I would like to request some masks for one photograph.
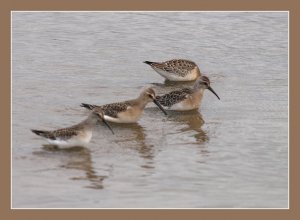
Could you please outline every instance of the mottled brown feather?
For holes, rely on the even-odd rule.
[[[159,63],[160,62],[154,62],[150,64],[153,67],[163,70],[167,72],[173,73],[183,77],[190,73],[193,69],[197,67],[196,63],[192,61],[188,60],[178,59],[175,59],[171,60]]]
[[[187,98],[187,96],[193,93],[193,90],[189,88],[184,88],[182,89],[173,91],[162,96],[156,96],[157,101],[162,105],[168,107],[172,106],[173,105],[182,101]]]
[[[126,111],[129,106],[131,106],[131,102],[129,101],[125,101],[123,102],[119,102],[107,104],[101,106],[95,105],[89,105],[89,107],[90,109],[101,108],[104,113],[104,115],[111,116],[109,117],[117,118],[119,113]]]
[[[80,128],[81,130],[83,126],[80,124],[78,124],[70,127],[59,129],[53,131],[49,131],[33,130],[32,131],[38,135],[44,137],[48,139],[55,140],[58,138],[62,140],[66,140],[74,136],[78,135]]]

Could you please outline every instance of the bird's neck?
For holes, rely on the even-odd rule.
[[[195,83],[192,89],[192,90],[196,92],[201,90],[203,92],[205,89],[204,85],[200,84],[200,85],[197,83]]]
[[[140,96],[136,99],[135,99],[133,103],[134,103],[134,106],[135,104],[138,108],[142,109],[146,108],[145,107],[149,102],[149,100],[147,100],[142,96]]]
[[[97,116],[91,115],[89,115],[88,118],[87,118],[80,123],[80,124],[86,128],[90,128],[90,129],[95,126],[98,121],[99,120],[95,117]]]
[[[196,66],[196,71],[198,76],[202,75],[201,74],[201,72],[198,66]]]

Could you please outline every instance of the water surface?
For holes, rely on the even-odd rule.
[[[107,208],[126,207],[165,208],[249,208],[288,207],[288,13],[225,12],[163,13],[102,13],[14,12],[12,18],[12,207],[17,208],[57,208]],[[97,126],[91,143],[86,147],[77,147],[59,150],[48,146],[43,146],[46,142],[33,134],[30,129],[53,129],[71,125],[83,120],[89,112],[79,107],[80,103],[103,104],[135,98],[144,86],[153,85],[158,95],[188,85],[168,83],[142,61],[163,61],[174,58],[182,58],[194,60],[211,80],[211,85],[220,97],[220,101],[210,92],[206,90],[200,110],[182,113],[173,113],[166,117],[153,105],[149,105],[139,123],[130,125],[113,125],[115,135],[102,125]]]

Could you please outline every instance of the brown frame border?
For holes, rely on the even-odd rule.
[[[155,0],[142,2],[131,0],[132,1],[112,0],[106,3],[89,0],[81,1],[53,0],[48,2],[35,0],[20,1],[12,0],[1,1],[0,14],[1,35],[0,48],[1,57],[0,61],[1,73],[1,93],[0,93],[2,104],[0,119],[2,128],[0,133],[2,141],[0,167],[2,178],[0,190],[1,200],[1,219],[62,219],[60,218],[73,220],[85,218],[93,219],[106,218],[104,219],[160,218],[164,219],[168,218],[177,219],[187,218],[192,219],[217,219],[221,218],[240,219],[266,218],[279,219],[300,219],[299,212],[296,207],[299,203],[299,172],[296,167],[300,167],[296,157],[299,155],[299,141],[296,137],[299,126],[299,99],[296,94],[300,94],[299,89],[296,84],[299,79],[299,30],[300,13],[299,6],[295,2],[290,0],[282,1],[277,0],[273,1],[263,0],[247,1],[229,0],[225,1],[219,0],[214,0],[197,2],[194,0],[186,0],[183,2],[176,0],[163,2]],[[10,183],[10,130],[10,109],[10,58],[10,12],[19,10],[118,10],[216,10],[267,10],[290,11],[290,41],[289,90],[290,94],[289,101],[289,115],[291,120],[289,124],[290,184],[289,209],[274,209],[246,210],[236,209],[220,210],[216,209],[208,210],[137,210],[55,210],[11,210]]]

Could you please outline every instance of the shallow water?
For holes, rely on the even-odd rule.
[[[106,12],[80,13],[36,13],[14,12],[12,18],[12,208],[34,207],[41,208],[78,208],[136,207],[155,208],[224,208],[251,207],[255,208],[276,207],[288,208],[288,13],[267,13],[241,12],[213,13],[209,12],[195,13],[110,13]],[[163,61],[174,58],[182,58],[194,60],[211,80],[211,85],[220,97],[220,101],[210,92],[206,90],[200,111],[173,113],[166,117],[153,105],[149,105],[138,123],[130,125],[112,125],[115,135],[102,125],[96,127],[91,143],[86,147],[77,147],[66,149],[55,149],[50,146],[43,146],[46,142],[33,134],[30,129],[53,129],[71,125],[83,120],[89,112],[78,106],[82,103],[101,104],[135,98],[145,85],[152,85],[158,94],[191,84],[168,83],[142,61]]]

